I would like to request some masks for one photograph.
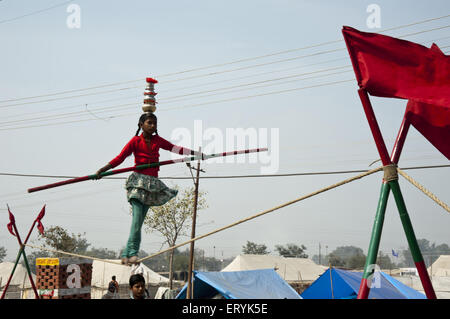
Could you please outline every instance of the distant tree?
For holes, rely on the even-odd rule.
[[[115,259],[119,258],[118,254],[114,251],[110,250],[106,248],[91,248],[90,250],[86,252],[86,256],[89,256],[102,259]]]
[[[83,239],[84,234],[72,234],[71,236],[67,230],[59,226],[51,226],[45,230],[44,234],[39,234],[38,241],[40,242],[44,241],[43,247],[63,252],[67,252],[88,255],[87,248],[90,245],[84,237]],[[34,274],[36,271],[36,258],[57,257],[62,257],[67,255],[60,253],[49,252],[46,250],[39,250],[27,254],[27,259],[31,270]],[[25,265],[23,258],[20,264]]]
[[[307,248],[303,245],[298,246],[298,245],[292,243],[288,243],[285,247],[281,245],[277,245],[276,244],[275,249],[279,254],[281,256],[286,257],[307,258],[308,258],[308,255],[304,252]]]
[[[53,256],[49,253],[49,252],[41,250],[37,251],[25,254],[27,255],[27,260],[30,267],[31,272],[35,274],[36,274],[36,259],[39,258],[44,258]],[[25,266],[25,262],[22,257],[21,260],[21,264],[24,268]]]
[[[332,266],[339,267],[343,267],[352,269],[363,268],[365,263],[366,256],[364,254],[362,249],[354,246],[341,246],[338,247],[328,255],[328,261]]]
[[[245,246],[242,246],[242,250],[243,254],[250,254],[263,255],[271,253],[267,250],[267,249],[266,245],[262,244],[258,244],[248,241],[247,242]]]
[[[366,261],[366,256],[363,254],[357,254],[348,258],[345,262],[345,266],[346,268],[355,269],[363,269]]]
[[[0,262],[3,262],[3,260],[6,256],[6,254],[7,250],[3,247],[0,247]]]
[[[164,205],[152,207],[144,220],[145,230],[149,232],[155,231],[161,234],[165,239],[167,244],[171,247],[175,246],[179,236],[188,235],[187,231],[191,228],[192,217],[194,206],[194,187],[191,187],[182,191],[179,195]],[[174,253],[173,249],[170,253],[169,262],[169,287],[172,288],[173,278],[173,265]],[[206,208],[205,192],[198,192],[197,212],[202,209]]]
[[[63,228],[59,226],[53,226],[45,230],[44,235],[39,234],[39,240],[44,240],[44,248],[50,247],[55,250],[66,252],[81,254],[86,253],[87,249],[90,245],[85,238],[82,238],[85,234],[75,234],[69,235],[68,231]],[[54,253],[52,257],[57,257],[64,256],[64,254],[58,253]]]
[[[333,253],[328,254],[327,258],[328,260],[329,265],[336,267],[344,267],[346,263],[344,259],[332,252]]]
[[[376,264],[382,269],[390,269],[395,268],[395,267],[394,263],[391,260],[389,256],[389,255],[384,254],[380,251],[379,256],[378,254]]]
[[[425,262],[429,266],[435,262],[440,255],[450,255],[450,247],[445,243],[437,245],[434,243],[430,243],[430,241],[426,239],[418,239],[417,242],[420,250]],[[401,254],[403,257],[403,262],[401,265],[408,267],[414,266],[414,263],[410,249],[402,250]]]

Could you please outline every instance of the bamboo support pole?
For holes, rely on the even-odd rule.
[[[199,184],[200,174],[200,158],[197,164],[195,186],[194,200],[193,209],[192,223],[191,234],[191,239],[195,238],[196,230],[196,221],[198,201]],[[192,276],[194,261],[194,257],[195,249],[194,245],[195,243],[193,240],[190,244],[190,254],[188,272],[188,283],[187,290],[186,299],[194,299],[192,285]],[[199,149],[199,153],[201,153],[201,149]]]

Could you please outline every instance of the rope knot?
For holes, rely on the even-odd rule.
[[[387,182],[393,181],[394,180],[398,180],[397,165],[395,164],[391,164],[389,165],[383,166],[384,175],[383,179]]]

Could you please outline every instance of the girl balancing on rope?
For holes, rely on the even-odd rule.
[[[131,228],[127,244],[122,253],[122,264],[133,264],[137,263],[139,249],[141,240],[141,229],[148,210],[151,206],[159,206],[163,205],[176,196],[178,191],[167,187],[158,177],[159,166],[142,169],[134,171],[127,179],[125,185],[127,193],[127,199],[132,208],[132,219]],[[194,155],[202,156],[203,154],[180,146],[176,146],[159,136],[157,132],[157,117],[152,113],[144,113],[140,117],[136,134],[125,146],[120,153],[106,165],[96,172],[97,177],[101,178],[100,174],[119,165],[129,156],[133,153],[135,158],[135,165],[139,165],[157,162],[159,161],[159,149],[161,148],[182,155]],[[142,129],[142,134],[138,134]]]

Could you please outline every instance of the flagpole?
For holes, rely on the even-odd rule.
[[[402,223],[415,264],[422,282],[423,287],[428,299],[437,299],[422,256],[414,232],[404,201],[398,182],[398,180],[392,182],[393,184],[391,188],[393,192],[397,205]],[[410,122],[406,116],[406,111],[401,126],[391,156],[393,163],[398,164],[398,163],[410,125]]]
[[[410,122],[407,118],[405,113],[394,145],[391,155],[391,160],[394,164],[398,164],[400,157],[406,138],[410,126]]]
[[[358,91],[374,140],[384,167],[386,168],[374,224],[363,276],[357,298],[360,299],[367,299],[369,294],[370,289],[368,283],[368,278],[374,271],[373,266],[376,262],[376,257],[378,252],[382,229],[389,192],[392,189],[405,233],[411,251],[422,282],[423,287],[428,299],[437,299],[427,272],[425,266],[405,205],[398,182],[398,177],[395,170],[395,176],[388,176],[393,173],[388,171],[389,166],[396,165],[399,158],[405,141],[409,126],[409,121],[404,119],[397,137],[391,157],[389,155],[374,113],[367,91],[361,87]]]
[[[259,148],[255,149],[251,149],[235,151],[212,154],[202,156],[191,156],[178,159],[146,164],[109,171],[101,173],[100,176],[101,177],[109,176],[131,171],[140,170],[153,167],[157,167],[167,165],[183,162],[189,162],[201,159],[206,160],[212,158],[220,157],[243,154],[266,151],[269,150],[266,148]],[[74,178],[62,181],[28,189],[28,193],[30,193],[47,189],[80,182],[89,180],[93,180],[98,179],[98,176],[95,174]]]
[[[390,182],[399,213],[400,217],[412,256],[426,295],[428,299],[435,299],[437,298],[429,276],[426,268],[424,260],[419,247],[417,241],[406,207],[398,182],[398,179],[394,181]]]
[[[17,259],[16,258],[16,263],[8,281],[8,285],[5,288],[2,295],[2,299],[4,298],[6,291],[12,278],[18,263],[21,254],[23,255],[29,278],[33,290],[35,294],[36,299],[39,299],[39,296],[31,274],[31,270],[25,253],[25,246],[26,242],[23,244],[20,237],[20,233],[19,235],[14,219],[12,226],[16,235],[16,237],[20,246],[20,248]],[[34,222],[29,232],[29,235],[34,227],[35,223],[35,222]]]
[[[373,274],[374,270],[373,264],[376,264],[377,256],[379,248],[384,220],[390,189],[389,183],[383,181],[374,222],[369,246],[365,264],[362,278],[358,294],[357,299],[367,299],[369,294],[370,290],[368,279]]]
[[[23,255],[23,256],[27,270],[30,282],[31,282],[32,288],[35,294],[36,299],[39,299],[39,296],[32,277],[30,268],[28,262],[25,252],[25,245],[23,244],[22,243],[20,236],[19,232],[18,234],[17,228],[15,222],[14,222],[13,226],[20,246],[21,247],[20,249]],[[33,223],[33,225],[31,229],[30,228],[30,232],[34,226],[35,223]]]
[[[32,278],[31,271],[25,252],[25,246],[33,230],[36,223],[44,216],[45,210],[45,204],[38,216],[34,221],[23,244],[22,242],[15,223],[15,219],[10,210],[8,205],[8,211],[10,215],[10,224],[12,228],[10,231],[12,235],[16,236],[20,246],[19,252],[14,266],[11,274],[5,287],[2,295],[0,299],[4,299],[4,297],[9,286],[11,280],[15,272],[21,254],[23,254],[25,264],[33,290],[35,294],[36,299],[39,299],[39,296],[36,287]],[[9,225],[8,228],[9,230]]]

